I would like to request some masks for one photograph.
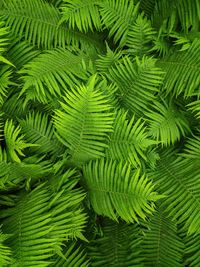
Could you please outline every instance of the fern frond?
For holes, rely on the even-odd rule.
[[[9,86],[13,84],[11,81],[12,71],[10,70],[6,67],[1,67],[0,72],[0,105],[2,105],[3,104],[5,99],[7,95],[7,90]]]
[[[143,12],[149,17],[152,15],[156,4],[156,0],[147,0],[149,1],[143,0],[141,0],[137,2],[140,2],[140,6]]]
[[[21,94],[26,93],[29,97],[38,99],[39,101],[46,102],[48,98],[50,99],[56,96],[60,96],[63,89],[67,90],[67,88],[79,84],[81,80],[86,80],[87,76],[86,72],[82,66],[82,62],[83,58],[74,54],[67,50],[61,49],[57,49],[53,50],[50,50],[45,53],[40,55],[32,61],[25,65],[23,69],[19,73],[23,75],[24,85]]]
[[[19,39],[14,39],[14,41],[12,41],[8,51],[7,52],[7,56],[10,61],[14,64],[17,70],[19,70],[26,64],[30,61],[32,60],[40,54],[39,50],[35,49],[35,47],[30,45],[27,41],[21,41],[21,43]]]
[[[182,266],[182,257],[184,245],[181,239],[178,235],[177,226],[175,221],[174,223],[160,207],[159,209],[152,217],[148,223],[147,226],[148,229],[144,232],[144,239],[142,244],[144,259],[144,266],[180,267]]]
[[[45,160],[37,162],[26,162],[24,161],[20,163],[15,163],[7,162],[5,156],[1,159],[0,166],[1,171],[0,178],[0,190],[5,191],[12,190],[10,189],[15,189],[18,187],[23,187],[28,186],[29,188],[29,183],[35,182],[41,178],[43,178],[52,173],[52,170],[50,165],[49,162],[45,161]],[[26,157],[26,161],[30,160]]]
[[[183,159],[180,157],[177,158],[166,152],[161,158],[158,162],[157,169],[152,172],[149,175],[157,185],[159,189],[159,193],[163,194],[167,196],[167,197],[161,200],[163,204],[170,216],[179,223],[184,223],[184,228],[189,234],[198,233],[200,228],[200,208],[199,204],[200,198],[200,187],[198,182],[200,178],[199,171],[199,162],[197,161],[187,159]]]
[[[159,61],[158,64],[166,73],[165,78],[163,84],[163,91],[167,94],[172,93],[175,97],[183,93],[185,97],[190,96],[199,91],[200,71],[199,72],[200,64],[200,42],[197,38],[191,45],[188,50],[184,51],[178,51],[171,53],[166,57]]]
[[[192,138],[188,138],[188,139],[185,145],[184,150],[184,151],[180,154],[186,158],[195,159],[200,159],[200,136],[193,136]]]
[[[149,111],[144,113],[147,118],[147,121],[149,125],[149,135],[156,139],[160,143],[165,146],[172,144],[173,144],[181,139],[181,137],[186,135],[186,133],[190,132],[189,122],[188,122],[183,113],[176,108],[172,101],[162,100],[162,102],[155,101],[152,106],[153,106],[152,110],[149,109]]]
[[[90,161],[87,165],[83,167],[84,183],[89,195],[89,199],[93,207],[94,211],[98,214],[106,216],[116,220],[120,217],[127,222],[138,221],[138,217],[145,219],[147,214],[154,212],[154,206],[153,202],[160,198],[154,190],[154,185],[143,175],[141,175],[140,170],[137,170],[132,173],[131,169],[131,165],[123,162],[117,163],[117,161],[100,159],[102,160]]]
[[[55,262],[51,265],[49,266],[53,267],[55,266],[58,267],[86,267],[90,266],[90,264],[86,254],[82,247],[77,245],[76,242],[68,242],[62,252],[63,254],[63,256],[61,257],[57,256]]]
[[[113,133],[111,133],[110,138],[106,152],[106,157],[109,158],[121,160],[128,161],[134,166],[141,165],[140,159],[147,160],[146,155],[147,148],[151,146],[157,142],[152,140],[148,137],[148,133],[145,131],[145,127],[144,123],[141,119],[135,120],[134,115],[130,121],[126,118],[128,112],[118,111],[115,120],[113,128]]]
[[[74,173],[73,171],[68,171],[60,180],[56,182],[57,187],[52,186],[52,184],[40,184],[30,192],[21,192],[15,207],[5,211],[8,217],[4,221],[4,226],[3,230],[12,234],[12,238],[8,239],[7,243],[11,248],[13,252],[13,257],[15,261],[13,265],[26,266],[34,267],[35,266],[49,266],[53,261],[53,256],[59,251],[61,251],[62,242],[74,237],[81,237],[81,232],[85,222],[86,217],[85,216],[80,208],[80,203],[84,197],[84,194],[78,189],[73,189],[75,183],[69,180]]]
[[[93,36],[85,35],[80,32],[76,30],[68,30],[66,26],[58,26],[59,22],[61,18],[61,13],[57,8],[43,0],[14,0],[3,0],[3,7],[1,10],[0,14],[12,31],[15,37],[22,37],[30,43],[39,47],[43,47],[47,49],[58,47],[62,47],[63,48],[67,45],[72,44],[78,48],[80,42],[84,48],[84,45],[91,47],[93,43],[99,47],[98,43]]]
[[[127,267],[134,266],[141,267],[143,266],[142,261],[142,255],[141,242],[142,236],[141,232],[139,228],[136,224],[131,224],[129,225],[122,222],[117,223],[110,220],[104,219],[103,224],[101,227],[102,237],[97,236],[96,240],[93,240],[89,246],[88,253],[91,259],[91,266],[111,266],[115,267],[122,266]]]
[[[200,234],[193,234],[193,235],[185,237],[184,239],[185,247],[185,256],[186,260],[185,260],[187,264],[192,267],[200,267]]]
[[[139,14],[133,25],[131,25],[127,35],[126,46],[128,46],[128,52],[134,55],[139,55],[137,56],[141,57],[149,52],[155,38],[154,36],[156,32],[152,28],[150,20],[147,19],[143,14]]]
[[[30,147],[35,145],[28,143],[25,142],[24,137],[23,135],[20,135],[21,130],[20,126],[15,127],[13,121],[11,120],[6,120],[4,128],[4,137],[5,139],[7,152],[8,152],[12,160],[20,163],[21,161],[19,156],[25,156],[23,152],[22,152],[25,148]]]
[[[155,95],[158,91],[163,79],[163,73],[160,68],[155,67],[155,59],[146,57],[143,57],[140,61],[137,56],[133,63],[130,58],[126,56],[110,70],[109,77],[113,83],[117,85],[119,89],[118,96],[122,106],[129,110],[133,113],[135,113],[139,116],[142,116],[144,111],[149,110],[148,106],[151,101],[155,101],[156,98]]]
[[[177,1],[176,6],[177,4],[177,11],[179,18],[183,31],[187,33],[192,27],[193,32],[194,31],[198,31],[199,29],[200,11],[200,2],[197,0],[179,0],[181,1]]]
[[[62,151],[62,146],[57,140],[54,134],[54,130],[53,125],[49,118],[48,118],[47,114],[42,114],[38,112],[36,113],[33,112],[28,114],[25,120],[20,121],[20,124],[22,128],[22,131],[25,135],[26,140],[31,143],[34,144],[38,145],[38,147],[32,148],[32,152],[33,151],[37,153],[47,153],[49,152],[55,154],[60,154]]]
[[[73,160],[76,164],[88,161],[88,160],[104,156],[104,151],[107,146],[106,142],[108,133],[112,131],[113,117],[113,113],[111,113],[111,107],[109,102],[100,90],[95,88],[96,78],[94,74],[91,78],[87,86],[81,86],[73,89],[67,92],[65,98],[64,96],[65,103],[60,103],[64,111],[56,110],[54,118],[54,123],[59,140],[69,149]]]
[[[115,66],[115,65],[122,56],[123,52],[122,51],[116,52],[111,50],[108,45],[106,46],[107,50],[105,55],[99,55],[97,61],[96,59],[96,64],[98,72],[101,73],[108,74],[110,69]]]
[[[119,46],[123,46],[126,40],[130,25],[131,25],[136,18],[138,13],[139,4],[135,5],[134,5],[133,1],[127,0],[105,0],[101,2],[99,2],[100,8],[100,13],[102,18],[102,22],[109,30],[109,37],[115,36],[114,37],[114,41],[115,43],[119,42]]]
[[[4,116],[2,116],[6,119],[17,119],[17,121],[19,117],[21,119],[25,118],[30,108],[30,104],[27,104],[25,109],[24,107],[24,100],[21,96],[21,98],[19,98],[19,93],[14,93],[13,91],[13,94],[10,94],[9,97],[7,97],[2,106],[2,111],[4,112]]]
[[[2,267],[11,265],[12,261],[11,254],[12,256],[11,249],[7,246],[5,244],[5,240],[9,238],[9,235],[3,234],[3,233],[0,229],[0,267]]]
[[[66,22],[70,29],[75,29],[76,27],[82,32],[88,32],[88,29],[89,30],[93,31],[95,27],[96,30],[100,30],[101,26],[101,20],[99,11],[98,4],[99,1],[95,0],[73,0],[73,2],[70,0],[64,0],[62,7],[61,5],[62,17],[60,23],[65,22]]]
[[[188,109],[189,110],[190,110],[194,113],[195,117],[199,119],[200,117],[200,102],[199,97],[198,95],[198,99],[191,102],[187,105]]]
[[[13,64],[1,54],[6,51],[6,48],[8,44],[9,39],[8,38],[8,27],[5,27],[4,22],[2,21],[0,21],[0,62],[13,66]]]

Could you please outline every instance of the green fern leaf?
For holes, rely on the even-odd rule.
[[[165,212],[161,209],[159,209],[150,220],[147,225],[147,229],[144,233],[144,240],[142,244],[144,258],[145,258],[144,262],[144,266],[152,266],[173,267],[181,267],[182,265],[181,260],[182,262],[182,257],[184,245],[177,233],[177,227],[176,223],[171,220]]]
[[[41,54],[32,61],[25,65],[23,69],[19,73],[23,75],[24,85],[21,93],[22,95],[25,91],[29,98],[35,98],[43,102],[48,102],[47,99],[51,99],[53,97],[60,96],[63,89],[67,90],[67,88],[72,87],[76,84],[79,84],[81,80],[86,80],[87,76],[86,72],[82,66],[82,57],[75,55],[68,50],[60,49],[54,49],[56,50],[51,50],[43,54]],[[45,63],[48,61],[48,64]]]
[[[130,165],[120,162],[118,165],[117,161],[108,160],[100,159],[102,160],[90,161],[83,169],[85,186],[88,191],[90,201],[93,207],[94,211],[98,214],[110,217],[112,219],[116,220],[120,217],[127,222],[131,222],[138,221],[138,217],[145,219],[147,214],[151,214],[154,210],[154,204],[153,202],[160,198],[154,190],[154,186],[145,176],[140,174],[140,170],[136,170],[132,174]]]
[[[166,151],[158,162],[157,169],[150,173],[149,175],[157,185],[159,188],[159,193],[168,196],[162,200],[163,204],[170,216],[179,223],[184,223],[184,229],[189,233],[187,234],[199,233],[200,225],[200,208],[199,204],[200,198],[200,187],[198,182],[200,178],[199,171],[199,161],[192,161],[189,159],[183,159],[180,157],[177,158],[173,155],[167,151]]]
[[[76,26],[80,31],[84,32],[88,32],[88,30],[92,30],[92,32],[94,27],[96,30],[100,30],[101,26],[101,21],[99,12],[98,3],[100,1],[92,0],[76,0],[72,2],[73,1],[67,0],[63,0],[63,5],[61,6],[62,14],[62,18],[60,22],[60,23],[65,22],[66,22],[70,29],[75,29]]]
[[[140,228],[135,224],[126,224],[122,222],[117,223],[110,220],[104,219],[101,228],[102,232],[102,236],[97,236],[95,240],[92,241],[88,249],[88,253],[91,259],[91,266],[110,266],[117,267],[121,266],[128,267],[143,267],[142,260],[143,260],[141,243],[142,239],[142,234]]]
[[[190,131],[189,124],[183,113],[176,108],[172,101],[166,101],[162,100],[162,102],[154,102],[152,110],[149,110],[149,112],[145,112],[149,126],[149,135],[156,139],[158,141],[163,145],[168,146],[166,145],[174,144],[175,142],[180,140],[182,136],[184,136]]]
[[[147,148],[151,146],[157,142],[149,139],[147,132],[145,130],[145,126],[141,119],[135,120],[134,115],[129,122],[126,117],[127,117],[127,112],[119,111],[118,112],[115,119],[113,132],[110,137],[109,146],[106,152],[106,157],[109,158],[121,160],[128,161],[134,166],[141,165],[141,159],[147,160],[146,155]]]
[[[114,67],[110,70],[109,76],[110,80],[118,86],[118,96],[122,106],[123,106],[139,116],[142,116],[144,111],[149,109],[148,104],[156,99],[155,95],[158,91],[163,79],[163,73],[160,69],[155,66],[155,59],[144,57],[140,60],[137,56],[134,63],[129,57],[126,56]]]
[[[15,127],[13,122],[12,120],[8,120],[5,122],[4,131],[4,136],[7,150],[12,160],[20,163],[21,161],[19,157],[20,156],[25,156],[23,152],[22,151],[26,148],[33,146],[35,145],[28,143],[27,143],[23,140],[24,136],[22,135],[20,135],[21,130],[20,126]]]
[[[109,102],[100,90],[95,89],[95,76],[92,76],[87,86],[83,86],[72,89],[72,91],[67,92],[66,97],[64,97],[65,103],[60,103],[64,111],[58,110],[55,113],[54,120],[57,136],[62,143],[69,149],[73,160],[77,165],[94,158],[104,156],[104,151],[107,146],[106,142],[108,133],[112,131],[113,115],[110,111],[111,109]]]

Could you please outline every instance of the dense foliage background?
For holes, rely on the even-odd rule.
[[[144,266],[155,267],[200,266],[200,79],[200,0],[194,0],[50,0],[0,0],[0,225],[0,266],[22,267],[47,266],[58,267],[115,266],[119,267]]]

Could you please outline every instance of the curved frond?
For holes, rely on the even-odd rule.
[[[72,160],[77,164],[99,157],[104,156],[104,151],[107,146],[106,142],[108,133],[112,131],[113,115],[110,111],[111,107],[106,97],[100,90],[95,88],[95,76],[92,76],[87,86],[81,86],[67,92],[65,98],[64,96],[65,103],[61,103],[63,110],[56,110],[54,118],[54,123],[57,135],[60,140],[70,151],[70,155],[72,156]]]
[[[184,136],[190,131],[189,124],[183,113],[176,108],[172,101],[168,101],[162,100],[162,102],[155,101],[152,106],[153,106],[152,109],[147,112],[145,112],[149,126],[148,131],[149,129],[149,135],[156,139],[158,141],[163,145],[167,146],[168,145],[173,144],[177,141],[179,141],[182,136]]]
[[[0,162],[0,167],[1,171],[0,176],[0,190],[5,191],[6,191],[17,188],[18,185],[18,187],[22,187],[29,186],[28,183],[30,182],[37,181],[41,178],[47,177],[52,171],[51,166],[50,166],[48,161],[43,160],[41,163],[41,161],[27,162],[24,161],[19,163],[14,162],[16,163],[7,162],[5,157],[4,154]],[[30,160],[26,157],[26,161]]]
[[[113,132],[110,136],[110,140],[108,144],[108,148],[106,151],[106,157],[109,158],[121,160],[128,161],[134,166],[141,165],[140,159],[147,160],[146,156],[147,148],[151,146],[157,142],[152,140],[148,137],[148,133],[145,130],[145,123],[141,119],[135,120],[134,115],[130,121],[126,118],[128,112],[118,111],[115,120],[113,128]]]
[[[86,71],[82,65],[83,58],[74,54],[67,50],[61,49],[56,49],[54,50],[50,50],[45,53],[41,54],[32,61],[25,65],[23,69],[20,72],[23,76],[24,85],[21,94],[25,92],[30,98],[35,98],[45,103],[49,97],[49,99],[56,96],[60,96],[63,89],[74,86],[74,84],[79,84],[81,80],[86,80],[87,76]]]
[[[151,266],[174,267],[179,267],[183,266],[182,263],[182,257],[184,245],[177,233],[177,227],[176,223],[171,220],[165,212],[161,209],[159,209],[150,220],[147,225],[147,229],[144,234],[144,239],[142,244],[144,259],[144,266]]]
[[[23,150],[28,147],[34,146],[33,144],[27,143],[26,142],[24,139],[24,135],[20,135],[21,131],[21,130],[20,126],[15,127],[13,121],[11,120],[6,120],[4,128],[4,137],[5,139],[7,152],[8,152],[12,160],[16,162],[21,162],[19,155],[20,156],[24,156]]]
[[[4,113],[4,118],[9,119],[17,119],[17,121],[19,117],[21,119],[25,118],[29,110],[30,106],[30,105],[27,104],[25,109],[24,107],[24,100],[23,98],[19,98],[19,93],[14,93],[10,95],[7,97],[2,106],[2,110]]]
[[[85,186],[88,192],[89,198],[94,210],[98,214],[103,215],[115,220],[120,217],[127,222],[131,222],[138,221],[138,217],[145,219],[147,214],[151,214],[154,209],[154,203],[159,197],[155,191],[154,193],[154,185],[147,179],[145,175],[141,175],[140,170],[132,172],[129,164],[123,162],[117,163],[117,161],[100,159],[102,160],[91,161],[83,167],[84,180]]]
[[[6,47],[7,47],[9,41],[8,36],[8,28],[6,27],[5,26],[3,21],[0,21],[0,62],[13,66],[13,64],[1,54],[4,54],[2,53],[6,51]]]
[[[76,26],[80,31],[85,32],[89,30],[93,31],[93,27],[94,28],[98,31],[101,27],[101,20],[99,11],[98,4],[99,1],[95,0],[72,0],[74,1],[68,0],[64,0],[62,5],[61,8],[62,14],[62,18],[60,22],[61,24],[64,20],[66,22],[70,29],[74,29]]]
[[[199,97],[198,95],[198,99],[189,103],[187,106],[189,110],[191,110],[194,114],[195,112],[195,118],[196,116],[199,120],[200,118],[200,102]]]

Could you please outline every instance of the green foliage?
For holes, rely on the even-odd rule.
[[[70,153],[72,157],[72,160],[78,163],[84,162],[99,157],[104,156],[104,151],[107,146],[105,143],[107,138],[107,133],[112,132],[113,117],[109,103],[107,99],[99,89],[95,89],[95,75],[90,80],[87,86],[80,86],[68,92],[64,98],[65,102],[60,104],[65,111],[57,110],[54,120],[55,127],[57,131],[57,135],[59,139],[66,147],[70,149]]]
[[[89,254],[92,260],[91,266],[124,266],[128,267],[135,266],[142,267],[142,250],[141,248],[142,234],[138,226],[134,224],[129,225],[122,222],[117,223],[106,219],[103,222],[101,226],[100,224],[102,235],[98,235],[95,241],[89,247]]]
[[[200,0],[22,0],[0,0],[0,267],[87,267],[91,266],[142,267],[200,267],[200,135],[200,71]]]
[[[183,247],[183,243],[178,235],[177,226],[175,221],[174,223],[165,212],[161,209],[156,212],[154,216],[150,220],[150,222],[148,222],[147,229],[145,232],[144,240],[141,246],[142,246],[145,259],[145,263],[144,266],[170,266],[168,267],[182,266],[181,262],[182,260]]]
[[[101,215],[107,216],[115,220],[120,217],[127,222],[139,221],[137,217],[146,218],[145,212],[151,214],[154,210],[153,200],[154,201],[158,200],[161,196],[157,195],[152,184],[145,176],[140,174],[140,170],[132,171],[130,165],[126,163],[124,165],[122,162],[118,163],[114,161],[97,160],[92,162],[90,161],[83,169],[84,180],[86,188],[89,194],[89,198],[95,212]]]

